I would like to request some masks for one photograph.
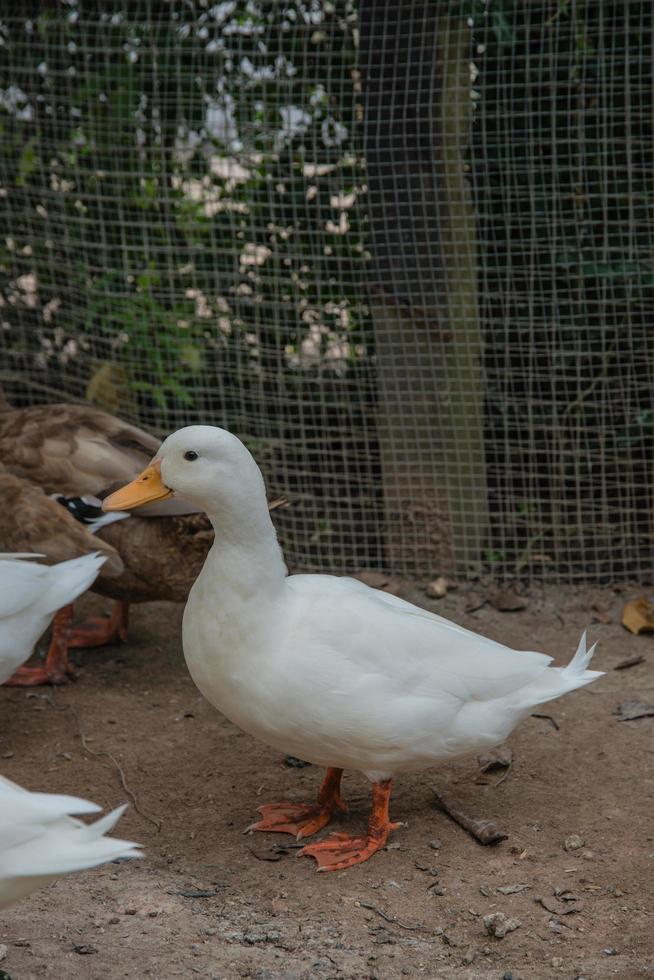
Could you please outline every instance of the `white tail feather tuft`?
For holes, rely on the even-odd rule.
[[[596,643],[587,651],[586,642],[587,634],[585,630],[581,638],[576,652],[573,658],[568,665],[564,668],[563,673],[569,676],[580,676],[585,673],[592,658],[596,647]],[[598,676],[600,672],[591,672]]]

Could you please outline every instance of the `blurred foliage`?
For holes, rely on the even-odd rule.
[[[360,115],[355,12],[351,0],[267,0],[91,2],[24,3],[0,17],[0,181],[6,233],[0,242],[2,346],[5,378],[29,378],[32,386],[24,397],[90,394],[108,405],[117,402],[109,383],[117,369],[130,390],[122,411],[163,432],[198,419],[223,424],[257,442],[277,485],[307,497],[309,526],[323,520],[318,499],[360,498],[364,516],[350,508],[346,548],[355,548],[354,535],[372,542],[378,533],[372,367],[366,355],[370,332],[363,280],[368,256],[363,243],[363,164],[356,149],[355,128]]]
[[[652,423],[654,403],[651,320],[654,308],[654,80],[652,76],[653,6],[644,0],[594,2],[494,0],[467,4],[478,46],[477,115],[470,157],[480,236],[482,317],[486,346],[487,394],[487,452],[497,549],[506,570],[529,566],[573,576],[637,573],[652,566]]]
[[[340,564],[383,563],[372,336],[368,309],[364,163],[360,154],[362,101],[357,63],[358,29],[355,0],[133,0],[25,1],[0,15],[0,204],[4,218],[0,252],[0,338],[5,376],[26,376],[52,393],[83,396],[89,382],[98,391],[114,375],[129,388],[128,410],[164,431],[201,417],[249,434],[286,492],[296,489],[347,509],[336,524],[319,508],[295,511],[298,551],[325,553],[325,537],[348,553]],[[647,0],[448,0],[450,15],[469,18],[475,47],[470,71],[475,118],[469,165],[478,218],[480,296],[485,346],[488,468],[495,525],[485,558],[494,572],[524,569],[574,575],[638,571],[649,558],[652,534],[651,451],[654,412],[650,321],[654,307],[654,159],[652,51],[653,7]]]
[[[179,423],[180,409],[196,413],[241,408],[248,389],[302,369],[312,374],[352,372],[364,340],[366,311],[350,270],[365,263],[360,217],[361,163],[353,151],[355,20],[351,3],[237,1],[200,3],[39,4],[4,21],[0,172],[11,225],[0,258],[8,283],[4,295],[9,355],[15,369],[42,367],[51,385],[75,370],[85,351],[124,364],[146,420],[155,419],[163,430]],[[211,381],[219,373],[222,391],[215,401]]]

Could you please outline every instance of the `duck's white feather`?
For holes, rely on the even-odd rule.
[[[95,803],[69,796],[28,792],[0,775],[0,908],[10,905],[63,874],[94,867],[116,858],[140,857],[139,844],[103,836],[111,830],[126,809],[124,805],[91,824],[86,824],[70,815],[96,812],[100,809]]]
[[[298,575],[287,578],[272,608],[260,595],[236,628],[204,605],[199,615],[196,594],[191,595],[184,626],[186,656],[192,674],[205,696],[240,726],[279,749],[314,763],[361,770],[371,778],[386,778],[399,771],[419,769],[502,742],[533,706],[594,680],[600,674],[577,669],[577,660],[564,670],[550,667],[552,657],[529,651],[517,652],[389,595],[372,590],[356,580],[319,575]]]
[[[56,611],[74,600],[92,584],[106,558],[97,554],[90,554],[51,566],[8,556],[0,556],[0,684],[8,679],[30,656],[37,640],[47,627]]]
[[[356,580],[325,575],[287,575],[268,512],[261,473],[242,443],[223,430],[194,425],[171,435],[158,452],[163,483],[207,510],[216,531],[215,543],[191,592],[184,616],[184,651],[191,674],[204,695],[240,727],[281,750],[317,764],[361,770],[372,779],[387,778],[400,771],[422,768],[502,742],[532,707],[593,681],[600,674],[586,669],[592,651],[586,652],[585,637],[568,668],[552,668],[550,657],[534,651],[519,652],[474,633],[400,599],[372,589]],[[192,449],[192,466],[185,460]]]

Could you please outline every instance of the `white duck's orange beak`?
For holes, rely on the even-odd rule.
[[[144,504],[163,499],[172,495],[173,491],[164,485],[161,478],[161,460],[155,459],[136,479],[113,493],[102,502],[102,509],[108,512],[130,510]]]

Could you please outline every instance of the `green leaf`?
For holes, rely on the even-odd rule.
[[[36,147],[37,141],[36,137],[32,137],[25,145],[20,155],[16,180],[16,184],[21,187],[25,185],[28,179],[37,169],[40,161],[36,151]]]
[[[490,20],[493,31],[499,44],[507,44],[514,45],[518,42],[511,25],[500,9],[492,8],[490,14]]]

